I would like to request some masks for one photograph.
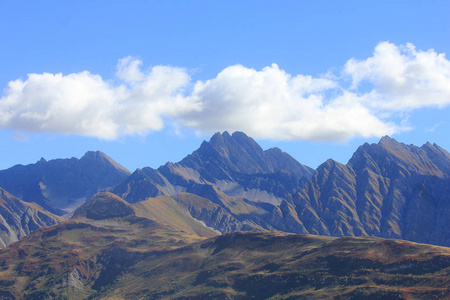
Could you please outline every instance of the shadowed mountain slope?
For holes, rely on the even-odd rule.
[[[426,243],[450,246],[450,233],[445,230],[450,224],[450,182],[449,178],[450,154],[438,146],[429,144],[419,147],[402,144],[388,137],[383,137],[378,144],[365,144],[356,151],[346,166],[330,160],[320,166],[314,175],[301,191],[294,196],[293,201],[297,215],[309,233],[337,236],[377,236],[389,238],[397,238]]]
[[[129,176],[130,172],[103,153],[98,151],[96,152],[88,152],[80,159],[75,158],[67,159],[58,159],[47,161],[43,158],[35,164],[25,165],[17,165],[8,169],[0,171],[0,185],[7,190],[21,199],[27,202],[35,202],[47,210],[61,214],[67,213],[72,211],[96,193],[105,188],[118,184]]]
[[[172,185],[159,171],[149,167],[145,167],[135,171],[127,178],[122,182],[112,188],[111,192],[121,197],[130,203],[134,203],[143,201],[150,197],[155,197],[163,195],[168,195],[176,193]]]
[[[15,242],[34,231],[42,227],[50,226],[58,223],[63,220],[61,218],[46,211],[34,203],[27,203],[13,196],[0,187],[0,248],[5,247],[14,242]]]

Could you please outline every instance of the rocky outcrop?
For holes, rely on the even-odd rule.
[[[280,203],[282,199],[297,191],[302,183],[312,176],[313,170],[301,164],[289,155],[276,148],[264,151],[255,141],[241,132],[236,132],[231,135],[227,132],[217,133],[208,142],[204,141],[198,149],[176,164],[168,163],[157,170],[175,186],[186,189],[190,181],[203,184],[211,184],[217,186],[225,193],[230,196],[240,196],[252,200],[274,203]]]

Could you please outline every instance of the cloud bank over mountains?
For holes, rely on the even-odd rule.
[[[376,46],[373,56],[363,60],[351,59],[346,62],[340,74],[327,74],[316,77],[300,74],[292,76],[274,64],[258,71],[241,65],[227,67],[211,80],[194,82],[187,69],[167,66],[155,66],[146,70],[139,59],[128,57],[119,60],[115,80],[105,80],[100,76],[86,71],[66,75],[60,74],[29,74],[26,80],[19,79],[10,81],[0,100],[0,128],[32,132],[47,132],[93,136],[103,139],[115,139],[121,136],[137,134],[142,135],[161,130],[168,121],[204,133],[227,130],[232,131],[243,131],[256,138],[342,141],[357,137],[381,136],[408,129],[394,120],[396,115],[425,107],[441,108],[450,104],[450,61],[433,50],[424,51],[416,50],[412,44],[398,46],[388,42],[382,42]]]

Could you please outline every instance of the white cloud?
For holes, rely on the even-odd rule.
[[[196,103],[187,103],[188,99],[182,97],[179,90],[191,80],[184,69],[161,66],[155,66],[148,73],[144,74],[139,70],[140,62],[127,59],[120,61],[118,67],[118,77],[127,82],[133,82],[132,87],[123,84],[115,86],[105,81],[98,75],[92,74],[86,71],[67,75],[46,73],[40,74],[29,74],[27,80],[23,81],[19,79],[9,82],[5,95],[0,99],[0,127],[33,132],[54,132],[66,134],[76,134],[99,137],[105,139],[113,139],[126,134],[144,134],[151,130],[159,130],[164,126],[162,118],[166,116],[173,117],[186,110],[196,109]]]
[[[344,73],[352,77],[353,82],[352,87],[355,91],[361,82],[366,81],[373,85],[373,90],[365,96],[368,106],[375,108],[395,111],[408,110],[424,107],[442,107],[450,104],[450,61],[445,58],[445,54],[437,54],[434,50],[422,51],[417,51],[414,45],[397,46],[388,42],[383,42],[376,46],[373,57],[360,61],[351,58],[344,67]]]
[[[243,131],[256,138],[327,140],[342,141],[358,136],[368,137],[391,134],[408,128],[404,123],[397,124],[394,120],[406,112],[423,107],[442,107],[450,104],[450,63],[443,54],[437,54],[434,50],[418,51],[411,43],[401,47],[384,41],[376,46],[373,56],[363,60],[350,59],[344,66],[342,79],[331,74],[315,77],[301,74],[291,75],[279,68],[276,64],[257,70],[238,65],[227,67],[214,78],[204,81],[193,82],[185,69],[165,66],[155,66],[143,72],[141,60],[131,57],[119,59],[115,81],[105,81],[100,76],[87,71],[65,75],[59,74],[29,74],[27,79],[10,81],[0,102],[0,127],[28,132],[51,132],[94,136],[105,139],[114,139],[122,135],[145,134],[153,130],[161,130],[167,120],[203,133],[211,133],[217,131]],[[346,88],[346,78],[351,78],[351,88]],[[186,95],[186,87],[192,84],[194,89]]]
[[[298,75],[294,77],[279,69],[276,64],[258,71],[238,65],[229,67],[222,71],[216,78],[203,82],[197,82],[191,96],[195,99],[201,99],[202,111],[191,112],[184,116],[186,125],[201,131],[211,132],[225,130],[233,131],[240,130],[257,138],[331,140],[339,141],[347,139],[356,135],[365,136],[388,134],[395,132],[395,126],[381,121],[362,105],[358,97],[348,92],[334,99],[326,99],[327,91],[339,88],[337,82],[324,78],[314,78],[310,76]]]
[[[145,76],[141,71],[140,69],[142,65],[142,61],[138,59],[136,59],[130,56],[118,60],[119,61],[117,67],[117,69],[116,76],[126,82],[130,82],[141,81]]]

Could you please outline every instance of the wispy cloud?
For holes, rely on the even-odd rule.
[[[115,139],[123,135],[136,134],[144,135],[151,131],[160,130],[164,127],[164,120],[171,120],[179,126],[191,128],[203,133],[227,130],[241,130],[257,138],[327,140],[340,141],[350,139],[356,136],[380,136],[408,129],[404,124],[395,122],[393,116],[424,107],[443,107],[450,104],[450,63],[443,54],[438,54],[434,50],[418,51],[411,43],[401,47],[384,41],[375,47],[373,56],[363,60],[350,59],[344,66],[341,74],[330,74],[315,77],[301,74],[292,75],[279,68],[276,64],[257,70],[238,65],[227,67],[211,80],[193,82],[186,69],[164,66],[155,66],[147,71],[143,70],[141,60],[131,57],[120,59],[117,66],[116,79],[108,81],[87,71],[65,75],[61,74],[29,74],[26,80],[11,80],[0,101],[0,128],[4,128],[32,132],[53,132],[94,136],[104,139]],[[359,90],[362,82],[368,83],[369,89]],[[188,85],[193,85],[193,89],[187,92]]]
[[[439,127],[441,127],[443,123],[441,122],[435,124],[431,127],[428,127],[423,130],[426,132],[432,132],[436,131]]]
[[[17,141],[21,142],[25,142],[29,140],[29,137],[26,135],[20,132],[15,132],[15,134],[12,138]]]

